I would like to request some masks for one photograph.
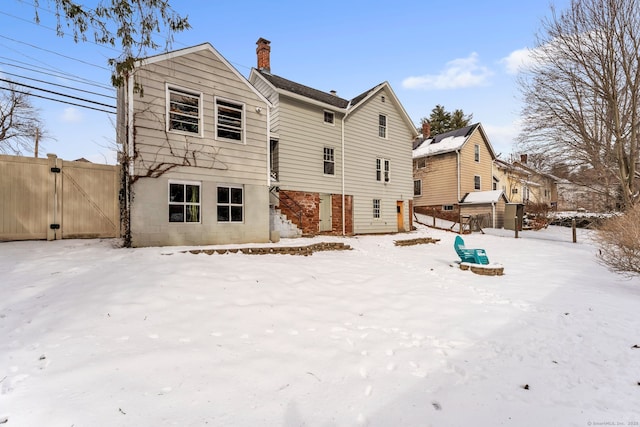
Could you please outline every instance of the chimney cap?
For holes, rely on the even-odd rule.
[[[262,43],[266,44],[270,44],[272,42],[262,37],[261,37],[257,40],[256,44],[262,44]]]
[[[332,90],[334,89],[330,90],[330,94],[334,95],[335,97],[337,94],[336,90]]]

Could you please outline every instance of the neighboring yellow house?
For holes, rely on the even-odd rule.
[[[513,166],[522,170],[528,173],[529,177],[523,190],[523,203],[542,203],[546,204],[552,208],[557,210],[558,200],[558,186],[559,178],[550,174],[539,171],[532,167],[526,164],[527,160],[527,155],[523,154],[520,162],[513,162]]]
[[[522,168],[497,158],[494,163],[494,190],[502,190],[510,203],[525,203],[525,195],[530,192],[530,187],[539,185],[530,180],[531,174]]]
[[[442,212],[459,212],[459,204],[468,193],[494,190],[493,165],[496,155],[481,124],[477,123],[469,126],[432,137],[428,136],[428,127],[422,129],[426,138],[420,138],[414,144],[413,154],[414,204],[418,212],[428,213],[434,210]]]

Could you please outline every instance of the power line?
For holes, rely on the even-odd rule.
[[[58,99],[53,98],[35,94],[30,94],[32,93],[17,90],[13,89],[14,92],[43,99],[49,100],[62,103],[79,107],[93,110],[110,114],[116,114],[116,112],[110,111],[105,110],[93,107],[75,103]],[[0,86],[0,90],[9,90],[11,89],[5,88]]]
[[[58,30],[58,29],[41,24],[28,19],[22,18],[18,16],[1,11],[0,10],[0,14],[40,27],[54,32],[59,35],[70,37],[75,37],[72,35]],[[101,44],[87,39],[82,42],[87,42],[103,48],[111,50],[118,53],[121,53],[120,50],[106,44]],[[50,11],[41,7],[38,8],[53,14],[54,13]]]
[[[113,86],[106,85],[101,83],[80,77],[69,73],[61,72],[57,72],[53,73],[45,71],[40,71],[35,69],[0,61],[0,64],[16,68],[22,69],[55,77],[73,81],[80,83],[85,84],[102,87],[102,88],[110,90],[114,90]],[[37,68],[48,70],[47,68],[42,67],[13,59],[1,56],[0,55],[0,59],[3,59],[26,65]]]
[[[68,59],[91,66],[102,69],[107,71],[111,71],[111,69],[101,66],[82,60],[65,55],[59,53],[48,49],[42,48],[38,46],[25,42],[14,39],[6,36],[0,35],[0,39],[1,38],[17,43],[21,44],[43,51]]]
[[[3,74],[10,75],[16,77],[30,80],[46,84],[73,90],[90,94],[107,98],[112,99],[117,99],[113,96],[107,95],[96,92],[85,90],[64,85],[37,79],[8,72],[3,72]]]
[[[0,81],[25,87],[31,89],[37,90],[73,99],[98,105],[105,107],[112,108],[116,108],[115,106],[86,99],[49,90],[13,81],[5,79],[0,78]]]

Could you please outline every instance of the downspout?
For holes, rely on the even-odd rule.
[[[460,170],[460,150],[456,150],[457,160],[457,199],[458,203],[459,203],[461,199],[461,195]]]
[[[134,108],[133,104],[134,94],[134,84],[133,73],[130,73],[127,77],[126,97],[127,113],[127,136],[127,154],[129,166],[128,175],[129,176],[133,175],[134,169],[134,146],[133,148],[134,140],[133,130],[134,120]]]
[[[496,226],[496,203],[494,202],[492,202],[492,219],[493,227],[495,230]]]
[[[346,236],[346,228],[345,217],[346,213],[345,202],[345,127],[344,123],[347,117],[348,112],[346,112],[341,122],[341,165],[342,173],[341,171],[342,178],[341,189],[342,227],[342,236]]]
[[[266,168],[268,188],[272,187],[271,186],[271,161],[272,157],[271,148],[271,142],[270,144],[271,139],[270,135],[271,131],[270,122],[270,108],[271,107],[267,106],[267,114],[266,118],[267,132],[266,131],[267,137],[267,164]]]

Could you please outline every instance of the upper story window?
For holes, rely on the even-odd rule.
[[[202,109],[201,106],[202,95],[197,93],[190,92],[167,86],[167,130],[170,131],[184,132],[199,135],[201,134],[201,123],[202,119],[201,114]]]
[[[215,99],[216,108],[216,136],[219,138],[229,139],[237,141],[243,141],[244,115],[244,105],[234,102],[218,98]]]
[[[333,125],[335,116],[333,112],[324,110],[324,123]]]
[[[376,158],[376,181],[380,182],[384,181],[385,183],[390,181],[390,162],[388,159]]]
[[[474,158],[475,162],[479,162],[480,160],[480,146],[477,144],[475,144],[474,147]]]
[[[386,115],[379,114],[379,137],[384,138],[388,137],[387,136],[387,119]]]
[[[475,175],[474,178],[474,190],[481,190],[481,178],[479,175]]]
[[[421,158],[416,161],[416,168],[418,169],[422,169],[426,167],[426,160],[425,158]]]
[[[324,175],[335,175],[335,165],[334,152],[334,148],[328,147],[324,147]]]
[[[192,223],[200,222],[200,209],[201,205],[200,196],[200,183],[196,182],[169,182],[169,222]]]

